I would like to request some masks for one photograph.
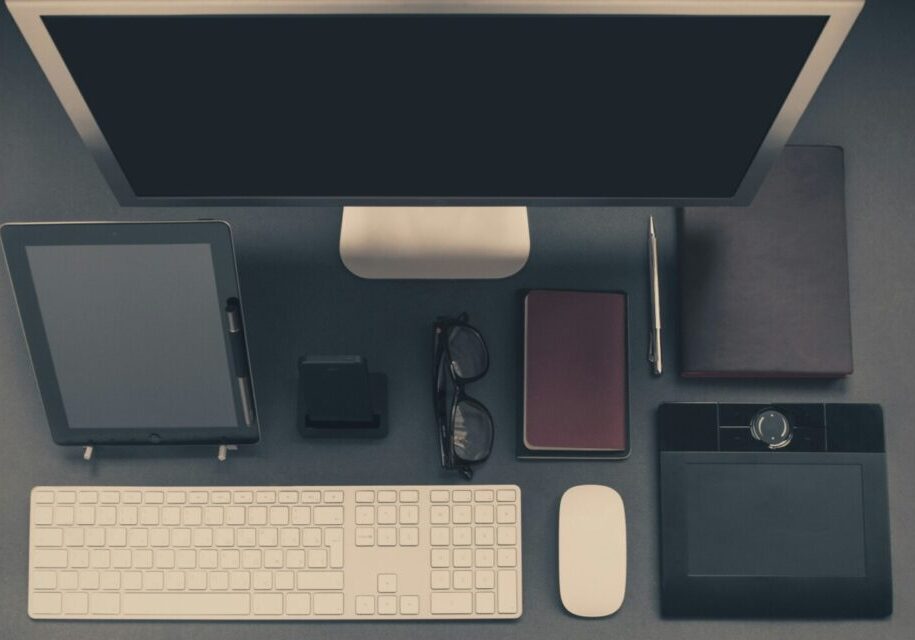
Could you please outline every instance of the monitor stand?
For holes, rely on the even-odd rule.
[[[358,277],[373,279],[491,279],[508,277],[518,272],[526,263],[530,252],[530,237],[526,207],[356,207],[344,207],[341,229],[340,254],[344,265]]]

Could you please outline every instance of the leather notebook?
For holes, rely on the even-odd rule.
[[[524,295],[522,422],[518,439],[518,458],[624,458],[629,454],[628,405],[627,301],[625,293],[535,290]]]
[[[688,377],[838,377],[852,373],[852,356],[844,188],[844,165],[842,148],[821,146],[786,146],[749,207],[692,207],[679,212],[681,343],[681,373]]]

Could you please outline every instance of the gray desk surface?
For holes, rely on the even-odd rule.
[[[671,373],[653,380],[645,362],[647,319],[645,233],[649,212],[657,216],[664,265],[665,341],[671,372],[677,369],[673,216],[672,210],[532,209],[533,249],[529,265],[519,276],[500,282],[367,282],[347,274],[337,256],[339,209],[176,210],[119,208],[4,9],[0,9],[0,220],[130,220],[222,217],[234,224],[263,431],[263,442],[219,465],[210,449],[99,451],[93,464],[51,443],[6,273],[0,276],[0,598],[3,638],[169,638],[193,633],[196,638],[404,637],[449,638],[523,636],[534,638],[707,638],[712,637],[911,638],[915,632],[915,464],[915,253],[915,2],[871,0],[795,135],[794,142],[836,144],[845,147],[855,374],[841,382],[684,381]],[[476,476],[481,483],[514,482],[522,486],[525,513],[524,616],[515,623],[356,624],[150,623],[37,623],[26,615],[26,566],[29,487],[38,484],[231,484],[439,483],[457,480],[440,472],[429,394],[430,322],[436,315],[467,310],[490,342],[492,372],[472,390],[491,407],[498,427],[494,455]],[[880,402],[884,405],[887,427],[896,613],[889,620],[869,622],[666,621],[659,617],[657,494],[654,411],[661,400],[764,401],[773,399]],[[631,408],[633,454],[627,462],[516,462],[512,451],[516,420],[516,290],[527,287],[621,288],[631,294]],[[582,621],[565,614],[559,602],[555,550],[558,501],[565,488],[583,482],[605,483],[620,490],[628,509],[629,585],[623,609],[610,620]],[[294,433],[296,355],[315,353],[364,353],[373,367],[390,375],[391,434],[378,442],[304,443]]]

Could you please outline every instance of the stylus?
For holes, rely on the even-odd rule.
[[[650,215],[648,236],[649,244],[649,271],[652,324],[649,339],[649,348],[648,359],[652,366],[652,370],[655,375],[661,375],[663,371],[661,340],[661,319],[659,285],[659,267],[657,238],[655,232],[653,216]]]
[[[226,308],[229,332],[232,341],[233,353],[235,360],[235,370],[245,423],[249,426],[254,423],[254,413],[250,378],[240,310],[235,301],[230,301]]]

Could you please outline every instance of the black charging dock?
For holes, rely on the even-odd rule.
[[[387,406],[387,377],[381,373],[370,373],[365,359],[360,356],[307,356],[299,359],[298,367],[299,371],[297,429],[304,438],[378,438],[387,435],[388,429]]]

